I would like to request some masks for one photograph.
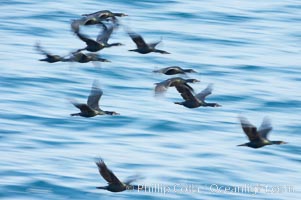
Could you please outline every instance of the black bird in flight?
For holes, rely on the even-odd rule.
[[[100,159],[100,160],[96,162],[100,175],[107,181],[108,185],[106,186],[97,187],[97,189],[102,189],[107,190],[113,192],[121,192],[127,190],[139,190],[143,189],[143,186],[134,185],[130,184],[135,181],[137,178],[138,177],[134,177],[129,179],[124,182],[121,182],[110,169],[108,169],[106,165],[102,159]]]
[[[272,127],[270,119],[268,117],[264,117],[264,118],[261,125],[258,129],[247,120],[247,118],[240,116],[239,118],[242,128],[244,132],[247,136],[250,142],[239,145],[237,146],[247,146],[253,148],[258,148],[262,147],[266,145],[271,145],[275,144],[279,145],[281,144],[285,144],[288,142],[280,141],[272,141],[267,138],[268,134],[272,129]]]
[[[220,107],[222,106],[217,103],[209,103],[205,102],[205,98],[212,93],[213,88],[213,84],[209,84],[204,90],[199,93],[195,95],[193,95],[190,89],[186,85],[182,84],[179,84],[175,86],[179,93],[180,93],[182,97],[185,101],[183,102],[175,102],[175,104],[183,105],[184,106],[188,108],[196,108],[201,106],[206,107]]]
[[[115,26],[111,25],[109,27],[105,26],[107,25],[101,24],[102,28],[103,28],[96,40],[94,40],[85,35],[81,33],[80,34],[80,29],[78,25],[72,25],[72,29],[79,39],[86,43],[87,46],[83,48],[76,51],[75,53],[80,51],[85,50],[92,52],[96,52],[103,49],[104,48],[106,48],[114,46],[120,46],[124,44],[118,43],[113,43],[109,44],[108,41],[113,31],[114,27]]]
[[[53,63],[63,61],[65,61],[64,57],[57,55],[52,54],[44,50],[40,45],[40,43],[36,43],[35,47],[37,51],[46,56],[46,58],[38,60],[40,61],[44,61],[49,63]]]
[[[92,117],[93,117],[97,115],[118,115],[120,114],[113,111],[103,111],[99,106],[99,101],[102,95],[103,95],[103,91],[101,90],[99,86],[99,82],[95,80],[93,83],[91,91],[86,104],[84,103],[79,103],[75,100],[71,99],[69,99],[71,103],[81,111],[80,113],[75,113],[70,115],[73,116]]]
[[[154,52],[164,54],[170,54],[169,52],[162,50],[157,49],[155,48],[161,41],[161,40],[157,42],[151,43],[146,43],[142,37],[142,36],[136,33],[131,31],[129,30],[130,29],[126,30],[128,34],[136,45],[137,47],[137,49],[128,50],[130,51],[139,52],[137,53],[146,54],[152,52]]]
[[[172,66],[164,68],[157,70],[152,71],[155,73],[162,73],[166,75],[184,74],[189,73],[196,73],[196,71],[192,69],[184,69],[178,66]]]

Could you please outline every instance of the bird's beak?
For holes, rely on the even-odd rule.
[[[241,145],[236,145],[239,146],[248,146],[245,144],[239,144]]]
[[[222,105],[218,104],[216,104],[215,107],[222,107]]]

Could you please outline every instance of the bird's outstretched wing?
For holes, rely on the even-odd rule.
[[[168,79],[159,83],[155,83],[156,87],[155,88],[155,94],[158,95],[164,94],[170,86],[172,82],[172,80],[170,79]]]
[[[149,48],[149,47],[142,37],[142,36],[138,34],[131,31],[127,31],[128,34],[135,43],[138,49]]]
[[[45,48],[42,48],[39,42],[36,42],[35,46],[36,50],[43,54],[47,56],[51,54],[45,50],[43,49]]]
[[[98,110],[100,111],[101,109],[99,107],[99,101],[103,93],[104,92],[100,89],[99,85],[100,85],[98,81],[96,80],[95,79],[92,85],[91,91],[87,101],[87,105],[93,109]]]
[[[264,117],[264,118],[261,125],[258,130],[258,132],[262,138],[267,139],[268,134],[272,129],[271,121],[270,118],[266,117]]]
[[[72,20],[71,25],[71,30],[75,33],[79,32],[80,28],[80,25],[83,25],[84,22],[83,19],[78,19],[76,20]]]
[[[89,38],[89,37],[82,33],[80,33],[79,24],[75,21],[73,21],[71,25],[72,30],[77,36],[77,37],[88,45],[96,45],[94,44],[98,42],[97,41],[93,41],[95,40]]]
[[[177,90],[181,95],[184,100],[187,101],[197,101],[196,97],[193,94],[191,90],[192,89],[188,84],[184,84],[180,83],[182,84],[176,84],[175,86]]]
[[[113,31],[114,27],[115,26],[110,25],[112,26],[107,27],[106,25],[102,24],[101,24],[103,28],[103,29],[97,37],[97,40],[96,41],[100,43],[107,44],[108,41]]]
[[[110,169],[108,169],[106,165],[102,159],[100,159],[100,160],[96,162],[96,164],[98,168],[100,174],[108,183],[109,184],[115,184],[122,185],[121,181],[118,179]]]
[[[93,45],[94,43],[98,43],[92,39],[91,39],[87,36],[79,32],[74,33],[78,36],[78,38],[85,42],[87,45]]]
[[[94,111],[86,104],[80,103],[73,99],[69,99],[70,102],[76,107],[81,110],[82,113],[89,113]]]
[[[242,128],[244,132],[252,143],[252,141],[256,141],[260,140],[260,136],[257,131],[257,128],[248,121],[247,118],[240,116],[239,117],[239,118]]]
[[[137,180],[142,178],[142,176],[138,175],[133,175],[135,176],[131,176],[127,178],[124,182],[127,186],[128,185]]]
[[[154,48],[160,43],[162,42],[162,39],[159,40],[161,41],[154,42],[147,44],[150,46],[148,47]]]
[[[212,94],[213,88],[213,84],[209,84],[204,90],[197,94],[196,95],[196,99],[197,97],[200,101],[204,102],[206,97],[211,94]]]

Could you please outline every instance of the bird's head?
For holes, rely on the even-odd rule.
[[[110,60],[104,59],[100,59],[101,62],[112,62]]]
[[[121,114],[114,111],[106,111],[106,114],[111,115],[119,115]]]
[[[199,81],[201,80],[194,79],[186,79],[186,82],[191,83],[201,82]]]
[[[124,46],[124,44],[120,43],[115,43],[115,46]]]
[[[272,144],[277,144],[278,145],[283,144],[287,144],[287,142],[281,141],[272,141]]]
[[[127,14],[123,13],[114,13],[114,16],[120,17],[129,16]]]
[[[185,72],[192,73],[198,73],[194,70],[192,69],[188,69],[184,71],[187,71]]]

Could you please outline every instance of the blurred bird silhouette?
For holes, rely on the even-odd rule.
[[[212,93],[213,88],[213,84],[209,84],[204,90],[199,93],[195,95],[192,94],[191,89],[186,86],[188,85],[181,84],[177,84],[179,85],[175,85],[175,86],[177,90],[185,101],[183,102],[175,102],[175,104],[183,105],[184,106],[188,108],[196,108],[201,106],[206,107],[220,107],[222,106],[217,103],[209,103],[205,102],[205,98]]]
[[[250,142],[239,145],[237,146],[247,146],[253,148],[258,148],[262,147],[266,145],[271,145],[275,144],[279,145],[281,144],[285,144],[288,142],[280,141],[272,141],[267,138],[268,134],[272,129],[272,127],[270,119],[268,117],[264,117],[264,118],[261,125],[258,129],[247,120],[247,118],[240,116],[239,118],[242,128],[244,132],[247,136]]]
[[[79,39],[86,43],[87,46],[81,49],[78,49],[75,53],[85,50],[92,52],[96,52],[103,49],[104,48],[106,48],[114,46],[120,46],[124,44],[118,43],[113,43],[109,44],[108,41],[113,31],[114,27],[114,25],[110,25],[108,28],[106,25],[102,24],[100,24],[102,28],[102,30],[98,36],[96,40],[91,39],[87,36],[81,33],[80,34],[80,29],[78,25],[76,24],[77,25],[72,24],[72,29]]]
[[[49,63],[53,63],[61,61],[65,61],[64,57],[57,55],[52,54],[46,51],[41,47],[39,42],[38,41],[35,45],[36,50],[40,53],[46,56],[46,58],[38,60],[40,61],[44,61]]]
[[[169,52],[162,50],[157,49],[155,48],[161,41],[161,40],[157,42],[151,43],[146,43],[142,37],[142,36],[132,31],[130,31],[127,27],[126,30],[127,33],[136,45],[137,47],[137,49],[128,50],[130,51],[139,52],[137,53],[145,54],[153,52],[157,53],[166,54],[170,54]]]
[[[108,169],[106,165],[102,159],[100,159],[100,160],[96,162],[100,175],[107,181],[108,185],[106,186],[97,187],[97,189],[102,189],[107,190],[113,192],[121,192],[127,190],[139,190],[143,189],[143,186],[133,185],[130,184],[138,179],[138,177],[132,177],[125,181],[126,182],[121,182],[110,169]]]
[[[196,71],[192,69],[184,69],[178,66],[172,66],[164,68],[157,70],[152,71],[155,73],[162,73],[166,75],[184,74],[189,73],[196,73]]]
[[[65,61],[76,62],[83,63],[87,63],[91,61],[94,62],[98,61],[101,62],[110,62],[109,60],[102,58],[98,55],[97,54],[89,53],[83,54],[85,53],[79,52],[75,52],[77,53],[73,53],[70,57],[65,59]]]
[[[80,113],[75,113],[70,115],[73,116],[92,117],[93,117],[97,115],[118,115],[120,114],[113,111],[103,111],[99,106],[99,101],[102,95],[103,95],[103,91],[100,89],[98,81],[94,80],[91,91],[86,104],[82,103],[78,103],[76,100],[70,99],[69,99],[71,103],[81,111]]]
[[[188,89],[193,92],[193,88],[187,84],[189,83],[193,83],[200,82],[199,80],[195,79],[184,79],[180,77],[174,77],[176,78],[171,78],[166,80],[159,83],[155,83],[155,95],[160,95],[165,93],[169,87],[173,87],[177,85],[183,85]]]

